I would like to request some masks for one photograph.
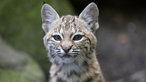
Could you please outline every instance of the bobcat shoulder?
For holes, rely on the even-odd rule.
[[[41,11],[42,23],[42,27],[45,33],[45,35],[43,39],[45,48],[46,48],[48,56],[49,59],[52,64],[50,70],[50,78],[49,82],[105,82],[97,59],[96,58],[96,49],[95,51],[97,41],[95,36],[94,34],[98,28],[99,27],[98,23],[98,19],[99,11],[95,3],[92,2],[83,10],[79,16],[80,17],[69,15],[68,15],[60,17],[57,13],[50,5],[46,4],[43,5]]]

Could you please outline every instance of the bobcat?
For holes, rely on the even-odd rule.
[[[42,27],[45,33],[45,35],[43,39],[45,47],[47,51],[48,57],[50,61],[52,64],[50,70],[50,78],[49,82],[105,82],[102,73],[100,66],[96,58],[96,49],[95,51],[97,41],[95,36],[94,34],[99,27],[98,23],[98,19],[99,11],[95,3],[93,2],[92,2],[83,10],[79,16],[80,17],[69,15],[68,15],[60,17],[59,16],[55,10],[49,5],[45,3],[42,7],[41,11],[42,23]]]

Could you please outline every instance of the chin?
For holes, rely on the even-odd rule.
[[[76,58],[63,58],[63,63],[67,64],[71,64],[74,63],[75,59]]]
[[[74,63],[76,59],[77,58],[68,57],[70,58],[63,57],[61,58],[59,57],[55,60],[57,61],[53,61],[55,64],[60,65],[69,65]]]

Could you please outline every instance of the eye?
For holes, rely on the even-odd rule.
[[[62,40],[60,36],[61,35],[53,35],[54,40],[59,41],[61,41]]]
[[[84,35],[78,34],[74,36],[73,39],[74,41],[81,40],[83,36]]]

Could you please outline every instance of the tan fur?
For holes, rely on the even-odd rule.
[[[50,81],[48,82],[104,82],[104,79],[101,71],[100,66],[96,58],[96,52],[95,50],[97,41],[96,38],[94,34],[98,27],[98,9],[95,3],[92,3],[88,5],[80,15],[79,17],[69,15],[60,17],[59,16],[53,8],[47,4],[44,4],[42,8],[42,19],[43,23],[42,26],[46,34],[44,37],[44,44],[48,53],[48,57],[50,60],[52,64],[51,68],[50,69]]]

